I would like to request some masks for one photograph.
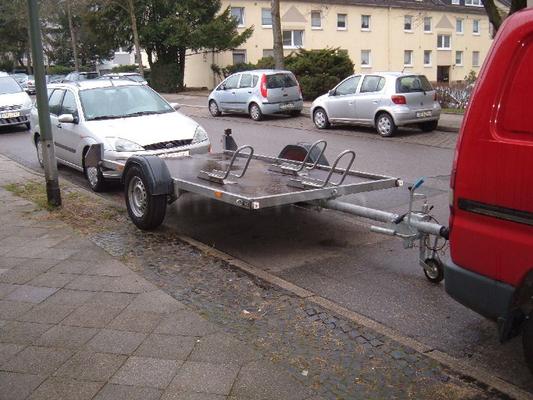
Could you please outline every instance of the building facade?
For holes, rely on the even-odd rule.
[[[352,0],[318,1],[293,0],[281,2],[281,21],[285,54],[302,49],[340,48],[348,52],[356,72],[395,71],[411,71],[425,74],[431,81],[450,82],[463,80],[473,71],[477,75],[492,42],[492,30],[481,0]],[[272,55],[272,18],[270,12],[271,1],[262,0],[223,0],[223,7],[231,7],[232,14],[239,22],[239,30],[254,26],[254,34],[241,48],[217,54],[205,53],[189,56],[185,71],[185,82],[188,87],[213,87],[218,81],[211,68],[212,63],[222,67],[241,62],[256,62],[262,57]]]

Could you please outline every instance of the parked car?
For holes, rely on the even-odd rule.
[[[206,131],[198,123],[176,111],[177,105],[170,104],[148,86],[128,81],[89,80],[73,83],[54,84],[49,86],[49,101],[50,115],[55,147],[55,154],[58,162],[84,172],[90,186],[95,191],[103,191],[107,179],[120,179],[120,172],[85,167],[85,155],[92,144],[103,143],[105,158],[109,160],[124,161],[134,154],[160,155],[179,152],[183,155],[209,152],[210,144]],[[37,108],[33,108],[31,113],[32,127],[32,141],[36,148],[38,160],[42,164],[43,159]]]
[[[303,107],[303,100],[300,86],[292,72],[279,70],[253,70],[233,74],[220,83],[210,94],[208,100],[209,111],[214,116],[218,116],[225,112],[248,113],[252,119],[258,121],[268,114],[289,114],[293,116],[299,116]]]
[[[125,73],[109,73],[104,75],[99,78],[102,79],[125,79],[140,83],[147,85],[148,83],[141,74],[133,72],[127,72]]]
[[[33,75],[29,75],[27,81],[26,85],[26,89],[25,89],[28,94],[34,94],[36,93],[35,86],[35,79]]]
[[[51,74],[53,75],[49,75],[49,77],[47,81],[47,83],[61,83],[66,77],[66,75]]]
[[[30,130],[30,123],[28,118],[32,107],[32,102],[27,93],[26,93],[12,76],[0,75],[0,126],[24,125]]]
[[[533,43],[529,39],[533,33],[533,9],[526,9],[507,18],[499,30],[477,80],[458,140],[451,177],[450,210],[450,258],[444,265],[445,287],[448,294],[461,303],[484,316],[497,321],[499,337],[502,343],[522,332],[524,352],[527,365],[533,373],[533,126],[531,122],[533,81],[530,69],[533,62]]]
[[[425,75],[387,72],[386,73],[356,74],[348,77],[327,93],[314,100],[311,107],[311,116],[316,127],[320,129],[329,128],[332,123],[355,124],[375,127],[380,135],[386,137],[393,136],[398,126],[415,125],[426,132],[436,129],[441,112],[441,108],[436,98],[436,93]]]
[[[22,88],[22,89],[26,90],[27,88],[28,74],[19,72],[15,73],[14,73],[11,75],[17,82]]]
[[[89,80],[93,79],[97,79],[99,76],[98,72],[70,72],[63,80],[63,82],[69,82],[67,81],[75,82]]]

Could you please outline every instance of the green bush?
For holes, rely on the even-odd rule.
[[[114,66],[111,70],[111,72],[116,73],[135,72],[138,72],[138,66],[133,64],[131,65],[122,65],[115,67]]]
[[[151,70],[150,82],[150,86],[155,90],[159,92],[168,93],[175,93],[178,88],[178,71],[174,63],[164,63],[159,61],[154,63]]]
[[[50,75],[66,75],[74,71],[74,68],[72,67],[60,65],[56,65],[48,67],[47,72]]]
[[[14,62],[11,60],[7,58],[0,58],[0,71],[8,72],[12,72],[12,71],[14,67]]]
[[[271,56],[267,57],[264,57],[258,60],[257,64],[256,65],[257,69],[273,69],[275,66],[274,58]]]
[[[342,80],[353,73],[354,66],[346,51],[338,49],[322,49],[320,50],[302,50],[297,53],[293,53],[285,58],[285,67],[294,73],[300,83],[305,100],[311,100],[326,92]]]

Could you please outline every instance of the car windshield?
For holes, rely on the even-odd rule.
[[[80,74],[78,78],[80,81],[85,80],[95,79],[99,77],[98,73],[94,72],[95,73],[86,73]]]
[[[297,86],[296,80],[292,74],[284,73],[279,73],[277,74],[267,75],[267,89],[284,88]]]
[[[153,91],[145,86],[113,86],[100,88],[88,89],[80,91],[80,99],[86,120],[96,120],[122,118],[144,115],[168,113],[175,111],[169,104]]]
[[[11,77],[0,77],[0,95],[3,94],[7,94],[18,93],[23,91],[19,84]]]
[[[404,93],[421,92],[432,91],[433,89],[430,83],[427,78],[423,75],[414,75],[402,77],[397,79],[396,88],[397,86],[397,93]]]

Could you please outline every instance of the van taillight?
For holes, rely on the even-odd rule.
[[[267,98],[268,93],[267,86],[267,78],[265,74],[263,74],[261,78],[260,90],[261,92],[262,97]]]
[[[391,98],[392,102],[395,104],[402,105],[406,104],[406,100],[405,96],[401,95],[393,95]]]

